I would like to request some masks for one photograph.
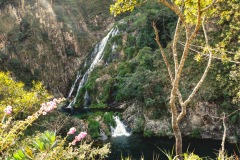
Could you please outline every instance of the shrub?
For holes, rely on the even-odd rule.
[[[125,49],[124,52],[127,59],[132,59],[133,58],[136,51],[136,48],[134,47],[129,47]]]
[[[0,126],[2,126],[0,130],[1,133],[0,138],[0,151],[1,153],[6,152],[6,154],[9,150],[13,150],[12,149],[11,147],[15,145],[16,142],[15,141],[19,139],[22,135],[24,130],[26,130],[28,126],[32,124],[35,120],[37,120],[40,115],[45,115],[52,110],[58,106],[55,105],[63,100],[58,100],[54,99],[53,101],[45,103],[42,104],[40,109],[36,112],[30,116],[23,120],[18,120],[12,121],[13,117],[10,117],[12,113],[16,110],[15,106],[13,107],[9,105],[4,109],[4,113],[1,114],[2,118],[2,120]]]
[[[120,34],[118,34],[114,36],[111,38],[111,44],[113,44],[115,42],[117,45],[122,46],[122,35]]]
[[[75,50],[71,47],[70,46],[66,48],[65,51],[68,57],[69,56],[70,57],[71,56],[75,56],[76,54]]]
[[[108,125],[110,128],[110,126],[115,127],[116,125],[115,121],[113,117],[113,112],[107,112],[109,113],[105,113],[103,116],[104,123]]]
[[[95,108],[101,109],[109,107],[107,106],[108,105],[102,102],[96,103],[98,102],[95,102],[91,104],[90,107],[90,108],[94,109]]]
[[[190,134],[191,137],[194,138],[200,138],[201,133],[201,129],[197,128],[195,130],[194,128]]]
[[[104,147],[98,148],[94,148],[92,147],[92,143],[88,144],[86,142],[82,142],[87,133],[83,132],[82,132],[76,136],[74,141],[72,143],[66,144],[66,136],[64,139],[60,137],[57,137],[55,133],[50,131],[45,131],[47,132],[37,134],[36,136],[26,142],[26,145],[22,145],[21,149],[16,150],[13,154],[14,155],[7,156],[10,158],[14,158],[15,160],[32,159],[42,159],[55,160],[56,158],[61,159],[73,159],[80,160],[91,159],[95,159],[95,157],[99,157],[101,159],[107,157],[107,156],[109,152],[109,144],[102,146]],[[76,139],[82,143],[80,144],[76,144]]]
[[[103,58],[103,59],[105,62],[110,61],[110,56],[112,52],[112,49],[110,44],[108,43],[107,43],[104,49]]]
[[[1,102],[13,104],[12,106],[8,105],[5,109],[1,108],[0,117],[3,119],[0,123],[0,146],[1,158],[6,159],[13,159],[17,160],[30,159],[44,159],[53,160],[57,158],[62,159],[76,159],[83,160],[87,159],[104,158],[108,155],[109,151],[109,144],[105,145],[101,148],[93,148],[91,143],[87,144],[82,142],[79,147],[72,147],[79,144],[78,142],[82,140],[87,134],[86,132],[82,132],[76,136],[74,140],[71,143],[67,144],[66,140],[68,136],[75,133],[76,129],[72,128],[69,130],[68,135],[64,138],[57,136],[55,132],[50,131],[46,131],[43,133],[39,133],[32,137],[23,134],[25,130],[37,120],[39,116],[47,114],[55,108],[57,108],[57,104],[65,99],[53,99],[53,101],[42,103],[40,108],[32,114],[29,113],[34,112],[29,110],[29,105],[39,103],[46,100],[47,91],[43,88],[38,83],[33,90],[34,93],[23,90],[23,84],[18,82],[14,82],[7,74],[0,72],[0,80],[1,89],[5,89],[5,92],[0,92],[1,98]],[[25,99],[33,102],[28,104],[24,110],[18,106],[24,106],[25,102],[17,98],[22,95],[22,94],[33,98],[33,100],[27,98]],[[30,115],[26,118],[16,117],[20,111],[27,111]],[[4,96],[6,95],[14,95],[13,99]],[[100,124],[92,123],[95,128]],[[16,104],[10,102],[15,102],[13,101],[17,99]],[[40,94],[36,94],[39,92],[34,92],[41,90]]]
[[[34,113],[38,108],[39,104],[43,103],[47,99],[51,98],[51,97],[41,83],[37,82],[33,82],[33,88],[29,90],[25,90],[25,85],[21,82],[16,82],[11,78],[9,73],[0,72],[0,93],[1,97],[0,106],[0,110],[4,110],[2,109],[6,107],[4,106],[10,105],[14,107],[13,110],[14,110],[13,115],[19,118],[24,118],[28,115]]]
[[[135,120],[134,129],[133,127],[133,132],[142,132],[144,128],[144,118],[143,117],[139,117]]]
[[[131,63],[127,62],[123,62],[119,65],[118,70],[119,76],[123,76],[122,77],[126,75],[128,73],[132,73],[133,71],[133,67],[132,69]]]
[[[143,137],[152,137],[153,136],[153,132],[150,130],[145,130],[143,135],[145,136]]]
[[[89,120],[88,129],[89,133],[92,137],[93,138],[98,138],[100,135],[99,131],[100,129],[100,125],[98,121],[91,119]]]

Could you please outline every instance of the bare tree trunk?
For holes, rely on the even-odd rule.
[[[181,160],[183,159],[182,156],[182,139],[181,132],[179,126],[179,124],[177,120],[177,111],[175,103],[172,103],[170,104],[172,116],[172,127],[175,139],[175,151],[177,158]],[[172,98],[176,99],[173,97],[172,97]]]
[[[223,119],[222,117],[224,130],[223,134],[221,146],[222,147],[220,151],[219,152],[219,156],[220,160],[224,160],[225,149],[225,145],[226,133],[227,129],[226,124],[226,120],[225,113],[223,113]]]

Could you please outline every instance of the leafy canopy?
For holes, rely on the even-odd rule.
[[[202,9],[207,7],[212,4],[213,1],[211,0],[200,0],[199,6],[198,5],[198,0],[190,0],[186,1],[178,0],[174,0],[173,5],[173,6],[177,6],[179,7],[184,6],[184,12],[183,10],[184,17],[182,17],[185,22],[188,23],[192,24],[193,23],[195,24],[197,20],[198,14],[198,7],[199,7]],[[156,1],[154,0],[116,0],[115,4],[111,5],[110,6],[110,13],[116,16],[122,13],[129,11],[133,11],[134,8],[141,5],[146,2],[151,1]],[[215,9],[212,9],[207,11],[203,13],[208,16],[215,12]],[[165,3],[165,0],[159,0],[159,2]],[[172,7],[167,6],[170,8]],[[183,3],[185,4],[182,4]]]
[[[18,116],[21,112],[21,116],[25,116],[34,112],[38,110],[39,104],[43,103],[44,102],[51,97],[50,95],[40,82],[33,82],[33,88],[30,90],[25,90],[25,85],[21,82],[17,82],[13,80],[10,76],[10,73],[8,73],[0,72],[0,115],[3,115],[3,111],[6,106],[11,105],[13,108],[13,115]]]

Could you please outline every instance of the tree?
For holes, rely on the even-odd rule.
[[[158,0],[158,2],[163,4],[167,7],[171,9],[178,17],[178,19],[172,44],[172,54],[174,67],[171,67],[171,64],[167,58],[166,54],[159,39],[159,35],[157,27],[153,21],[153,25],[156,35],[156,41],[158,45],[167,68],[172,88],[171,89],[169,104],[171,112],[172,117],[171,119],[172,123],[172,127],[175,138],[176,148],[175,152],[178,159],[182,159],[182,139],[181,132],[179,126],[181,121],[187,113],[187,107],[201,86],[203,82],[207,75],[211,65],[212,57],[212,51],[209,45],[207,33],[206,28],[203,26],[206,24],[206,20],[211,16],[214,11],[213,6],[217,0],[190,0],[186,1],[180,0],[172,0],[171,2],[166,0]],[[207,53],[209,58],[205,70],[200,79],[191,92],[188,97],[184,100],[181,93],[181,89],[179,85],[181,81],[185,81],[181,77],[186,59],[188,58],[190,48],[200,30],[202,28],[205,39],[205,46],[203,52]],[[144,0],[117,0],[114,5],[110,5],[110,10],[112,14],[117,15],[123,12],[132,11],[135,7],[143,4],[148,2],[147,0],[143,1]],[[185,37],[184,49],[179,54],[179,49],[177,49],[178,43],[180,37],[180,33],[184,33]],[[178,106],[180,106],[180,111],[178,110]]]

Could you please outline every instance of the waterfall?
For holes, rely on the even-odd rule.
[[[74,90],[75,86],[77,82],[80,78],[81,76],[80,72],[79,71],[74,82],[72,86],[68,95],[68,98],[70,98]]]
[[[70,102],[67,108],[72,108],[75,103],[76,103],[76,99],[78,95],[80,90],[86,82],[88,78],[88,77],[92,71],[102,58],[103,56],[103,52],[106,45],[110,36],[114,36],[118,33],[118,29],[117,28],[113,28],[107,35],[107,36],[103,38],[101,42],[97,44],[96,45],[94,49],[94,50],[91,55],[95,57],[87,71],[84,74],[78,85],[78,86],[77,90],[76,95],[73,100],[73,101]],[[68,98],[71,96],[73,91],[75,87],[75,85],[74,84],[74,88],[70,90]],[[79,77],[76,78],[75,82],[77,82],[80,77],[80,74]]]
[[[126,131],[126,126],[121,122],[118,116],[114,116],[114,119],[116,123],[116,127],[115,128],[111,127],[112,137],[125,136],[129,136],[132,134]]]

